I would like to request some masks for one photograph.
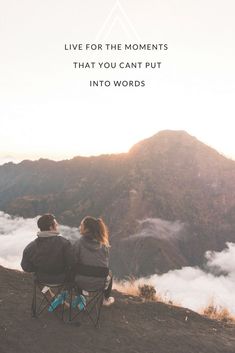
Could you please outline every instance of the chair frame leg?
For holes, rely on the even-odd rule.
[[[36,284],[34,281],[33,288],[33,296],[32,301],[31,312],[31,316],[35,318],[37,317],[37,313],[36,306],[37,304],[36,299],[37,289]]]
[[[38,285],[35,280],[34,282],[33,287],[33,295],[31,309],[31,316],[34,318],[38,318],[39,316],[45,309],[50,307],[51,303],[51,301],[47,298],[46,294],[42,293],[40,289],[40,295],[41,293],[42,297],[41,301],[39,305],[37,303],[37,289],[39,289]],[[56,316],[64,321],[64,312],[65,304],[63,301],[61,315],[57,312],[54,310],[53,312],[55,315]],[[56,290],[55,296],[59,295],[60,292],[64,289],[64,284],[62,284],[54,287],[58,289]],[[42,283],[39,283],[39,285],[42,285]],[[43,285],[47,285],[45,282]]]
[[[100,316],[103,302],[104,295],[104,291],[96,291],[98,292],[94,292],[94,295],[89,301],[82,311],[79,311],[72,315],[72,307],[70,303],[69,320],[70,323],[80,315],[83,313],[85,313],[96,329],[97,328],[99,327]],[[92,315],[92,313],[95,309],[96,313],[95,320],[94,317]],[[72,296],[71,298],[71,304],[72,302]],[[80,309],[75,309],[78,310]]]

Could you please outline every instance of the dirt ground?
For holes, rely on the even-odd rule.
[[[30,309],[32,294],[32,280],[30,275],[0,267],[0,353],[103,353],[107,352],[146,353],[235,353],[235,325],[230,325],[211,320],[197,314],[187,309],[154,302],[143,302],[138,298],[126,296],[114,291],[115,302],[111,307],[102,307],[100,328],[95,329],[85,316],[79,319],[80,325],[68,324],[64,323],[53,314],[45,312],[38,318],[31,318]]]

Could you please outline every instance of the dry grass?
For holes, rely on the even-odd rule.
[[[154,301],[181,307],[182,305],[173,301],[166,296],[168,295],[162,295],[156,291],[156,290],[153,286],[146,283],[145,284],[143,280],[139,280],[134,278],[130,278],[129,280],[123,281],[114,281],[114,289],[115,289],[122,293],[130,296],[134,296],[139,297],[143,299],[143,301]],[[212,319],[227,323],[235,323],[235,317],[230,313],[228,309],[215,304],[213,299],[211,299],[208,305],[204,308],[198,311],[200,314]]]
[[[122,281],[115,281],[113,287],[118,291],[124,294],[126,294],[132,296],[139,296],[139,292],[138,287],[136,284],[136,280],[133,278],[128,279],[130,280]]]
[[[134,278],[130,278],[129,280],[123,281],[115,281],[114,284],[114,289],[124,294],[132,296],[140,297],[145,301],[154,301],[172,305],[181,306],[166,297],[168,296],[164,296],[157,292],[154,286],[145,283],[141,281]]]
[[[215,304],[213,299],[211,299],[207,307],[203,308],[200,313],[205,316],[209,318],[227,323],[235,323],[235,317],[231,314],[227,308],[220,306]]]

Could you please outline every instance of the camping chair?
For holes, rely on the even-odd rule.
[[[78,269],[77,274],[84,276],[90,277],[103,278],[103,285],[98,289],[91,290],[87,291],[86,288],[80,288],[75,284],[70,292],[70,296],[69,300],[71,304],[70,303],[69,316],[69,322],[71,323],[82,314],[86,315],[91,322],[92,322],[95,327],[99,326],[100,315],[104,297],[104,294],[106,287],[107,278],[109,274],[109,269],[105,267],[92,266],[88,265],[82,265],[80,264]],[[72,305],[73,301],[78,294],[81,299],[80,304],[84,304],[79,308],[77,307],[73,308]],[[79,321],[74,323],[79,325]]]
[[[65,280],[59,282],[51,281],[43,281],[36,276],[38,275],[34,275],[33,282],[33,294],[31,310],[32,317],[36,318],[40,316],[46,309],[54,313],[58,317],[64,321],[64,315],[65,301],[66,297],[70,298],[70,288],[68,284]],[[47,287],[52,290],[54,294],[54,298],[61,296],[62,298],[61,303],[62,305],[60,306],[61,310],[60,312],[52,307],[52,303],[53,299],[52,300],[47,297],[46,293],[41,289],[44,288]],[[40,294],[40,299],[38,298]]]

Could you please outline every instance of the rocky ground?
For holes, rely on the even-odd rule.
[[[143,302],[139,298],[126,296],[114,291],[116,302],[110,307],[103,307],[101,314],[101,324],[99,329],[95,329],[85,317],[81,318],[79,326],[64,323],[54,315],[46,312],[39,318],[35,319],[30,317],[30,306],[32,295],[32,281],[30,275],[0,267],[0,353],[103,353],[107,352],[146,353],[235,353],[235,325],[226,324],[211,320],[187,309],[172,306],[156,302]]]

